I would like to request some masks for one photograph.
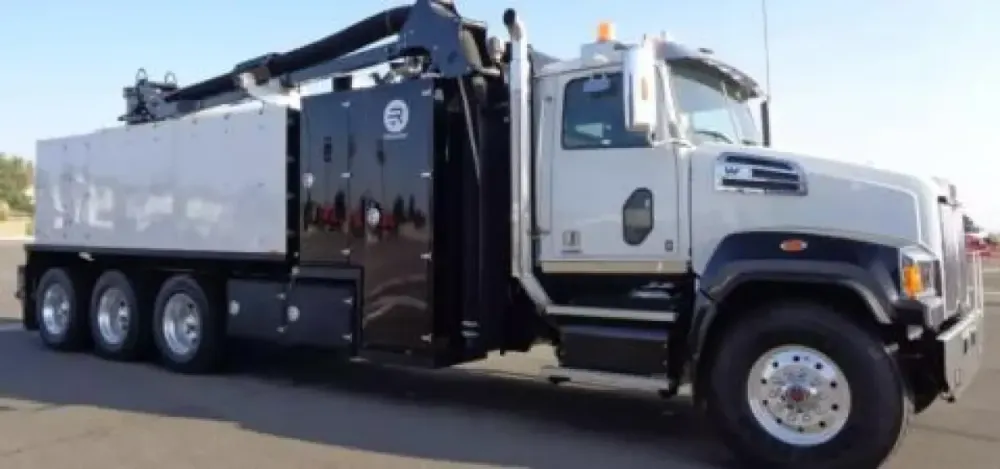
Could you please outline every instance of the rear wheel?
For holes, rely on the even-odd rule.
[[[167,280],[161,288],[155,302],[153,325],[155,343],[165,366],[175,371],[186,373],[204,373],[214,371],[221,362],[222,345],[221,314],[196,279],[187,275],[178,275]]]
[[[889,457],[901,440],[913,409],[903,377],[892,356],[877,337],[837,312],[818,304],[799,302],[768,306],[732,327],[723,339],[709,374],[708,399],[710,417],[739,458],[752,466],[784,468],[808,466],[817,468],[878,467]]]
[[[101,275],[93,288],[90,306],[90,325],[96,353],[106,358],[120,360],[134,360],[139,358],[145,353],[149,331],[148,320],[140,309],[134,287],[127,277],[119,271],[108,271]]]
[[[39,323],[39,334],[44,344],[49,348],[62,351],[80,350],[86,345],[87,331],[85,315],[80,314],[77,304],[76,288],[70,274],[63,268],[53,268],[44,273],[37,284],[35,296],[35,307],[36,317]]]

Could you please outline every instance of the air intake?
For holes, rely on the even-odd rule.
[[[720,157],[715,169],[716,189],[722,190],[752,193],[803,195],[807,194],[806,179],[804,173],[799,165],[795,163],[775,158],[750,155],[727,154]]]

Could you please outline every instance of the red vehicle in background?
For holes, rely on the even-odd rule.
[[[996,247],[994,243],[987,232],[977,225],[974,222],[968,215],[964,216],[965,234],[966,245],[968,250],[973,251],[980,251],[986,254],[991,251]]]

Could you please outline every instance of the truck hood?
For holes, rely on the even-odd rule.
[[[805,184],[802,193],[793,196],[765,193],[761,198],[730,192],[749,214],[757,214],[758,220],[741,220],[740,225],[756,225],[760,229],[788,229],[826,233],[837,233],[842,236],[893,245],[920,244],[932,252],[940,251],[941,237],[937,206],[940,195],[947,195],[947,184],[932,177],[901,172],[843,161],[764,148],[704,143],[693,150],[694,181],[700,179],[698,172],[710,170],[704,164],[710,164],[714,190],[719,191],[719,165],[728,165],[727,156],[740,155],[789,162],[800,169]],[[770,208],[754,207],[763,204]]]

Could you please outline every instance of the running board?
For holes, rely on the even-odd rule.
[[[555,316],[578,317],[628,320],[637,321],[660,322],[670,323],[675,322],[677,318],[677,313],[670,311],[662,311],[608,308],[552,305],[545,309],[547,314]]]
[[[676,388],[666,377],[660,378],[646,377],[616,373],[550,366],[543,366],[540,372],[541,376],[555,384],[569,382],[578,384],[593,385],[622,389],[656,392],[662,395],[672,395],[676,392]]]

